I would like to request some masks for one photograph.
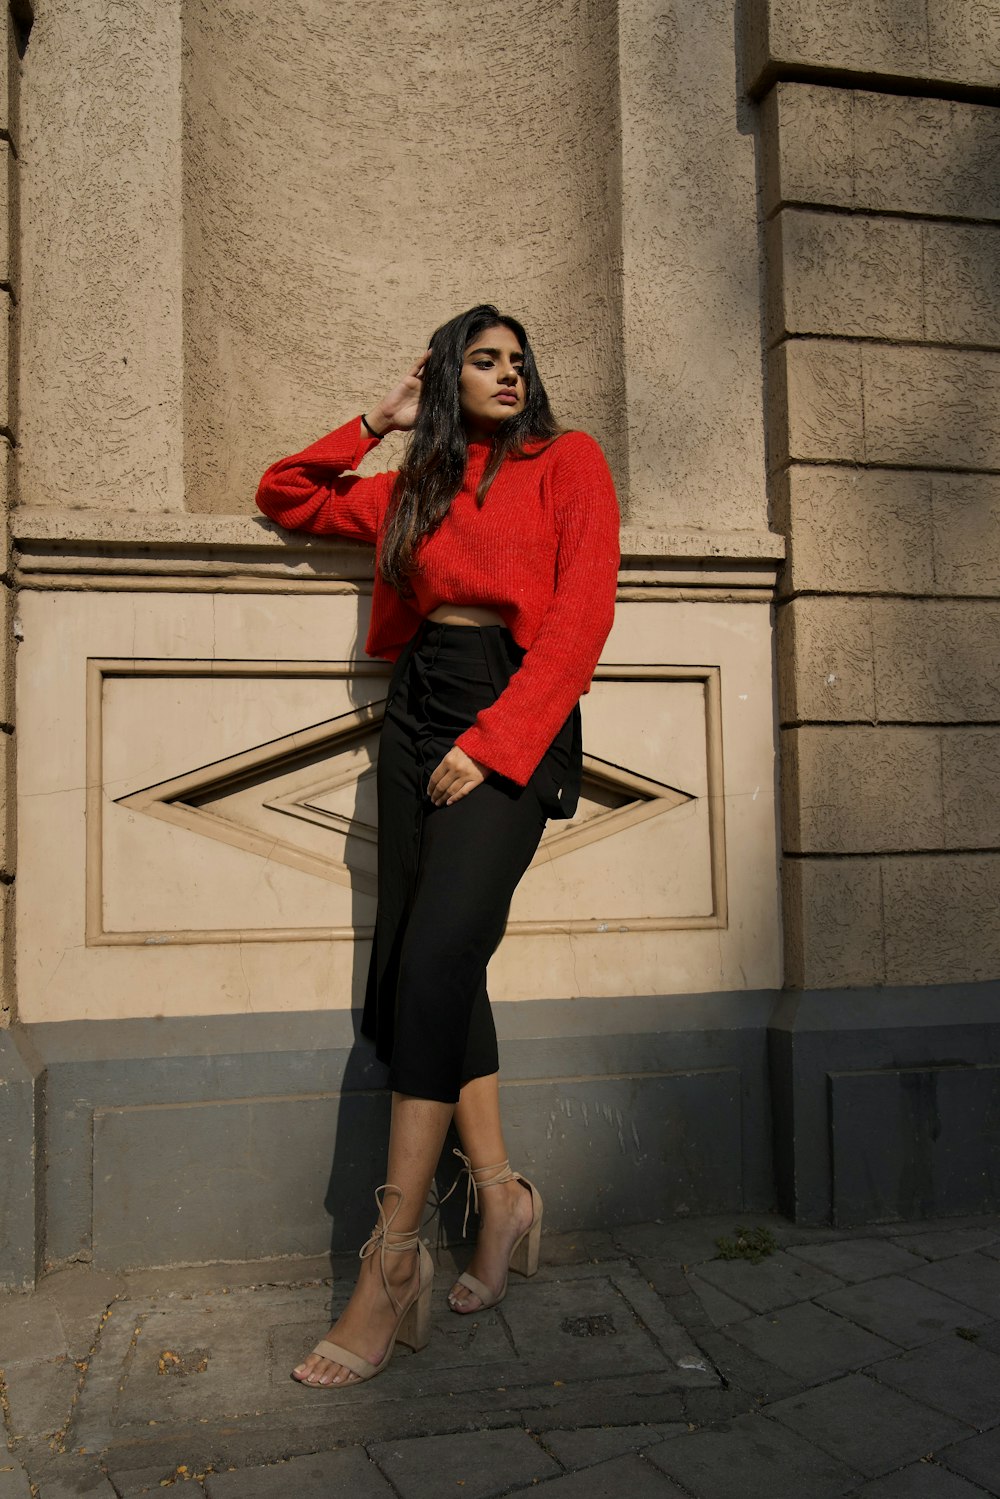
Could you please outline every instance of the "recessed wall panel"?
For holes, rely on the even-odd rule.
[[[262,468],[373,403],[422,353],[433,327],[473,303],[493,301],[525,320],[558,414],[598,436],[624,479],[619,268],[617,17],[613,0],[549,0],[513,11],[477,0],[457,8],[441,3],[395,8],[390,25],[380,8],[326,0],[183,1],[185,466],[188,509],[229,512],[247,507]]]

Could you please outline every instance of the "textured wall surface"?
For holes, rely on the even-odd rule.
[[[41,0],[24,62],[21,120],[23,277],[19,491],[23,503],[110,506],[139,510],[183,509],[181,404],[180,21],[178,0],[97,0],[82,6]]]
[[[187,0],[184,5],[185,461],[189,509],[245,509],[263,465],[364,407],[419,356],[434,325],[477,301],[493,301],[522,316],[538,348],[541,368],[558,413],[597,435],[624,477],[624,394],[620,319],[616,17],[612,1],[552,0],[502,10],[478,0],[456,12],[447,4],[402,8],[388,27],[378,8],[300,0],[263,7],[258,0]],[[521,35],[525,45],[499,50],[498,28]]]
[[[4,336],[0,340],[0,454],[0,1028],[9,1025],[16,1009],[13,930],[16,851],[16,762],[13,713],[15,591],[11,584],[11,553],[8,514],[13,488],[13,450],[18,434],[15,369],[19,322],[17,302],[21,287],[18,234],[20,193],[19,124],[20,67],[17,28],[6,6],[0,14],[0,42],[0,129],[7,137],[0,145],[0,327]]]
[[[25,637],[17,693],[19,732],[27,749],[20,768],[18,961],[22,1022],[352,1008],[363,1002],[375,905],[375,763],[387,668],[357,658],[368,601],[335,566],[322,591],[304,577],[277,594],[216,579],[192,593],[211,560],[201,548],[180,574],[175,556],[157,569],[137,545],[112,574],[84,582],[65,569],[49,588],[27,571],[21,605]],[[623,599],[582,715],[587,757],[579,808],[571,823],[552,822],[513,900],[505,939],[490,968],[490,996],[499,1000],[635,995],[693,993],[769,989],[780,984],[770,610],[767,600],[683,602],[646,591],[645,599]],[[342,548],[354,570],[369,565],[360,548]],[[53,703],[60,703],[59,734],[52,734]]]
[[[744,528],[761,524],[765,514],[760,355],[760,285],[752,114],[742,93],[733,34],[733,6],[725,0],[638,0],[620,7],[625,364],[629,433],[629,491],[635,523]]]
[[[766,524],[760,355],[760,277],[752,110],[743,96],[729,0],[545,1],[499,12],[483,3],[409,7],[387,28],[376,9],[324,1],[100,0],[89,6],[41,0],[25,71],[26,258],[21,495],[24,504],[245,513],[262,467],[375,400],[420,353],[436,324],[474,301],[492,300],[526,320],[558,415],[601,440],[638,525],[757,530]],[[519,45],[498,48],[498,27]]]
[[[805,987],[949,982],[989,978],[1000,966],[1000,470],[1000,109],[967,101],[919,97],[920,78],[981,80],[997,73],[996,11],[959,6],[906,16],[907,6],[790,7],[777,0],[769,8],[771,30],[788,44],[769,53],[771,70],[790,65],[913,72],[909,95],[780,80],[762,103],[763,197],[766,209],[769,445],[775,520],[790,542],[778,625],[785,865],[786,978]]]
[[[884,75],[888,79],[905,78],[924,83],[947,83],[994,89],[1000,81],[1000,10],[983,0],[836,0],[750,0],[749,83],[759,88],[784,69],[797,68]]]

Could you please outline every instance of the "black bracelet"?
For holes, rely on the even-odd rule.
[[[385,434],[377,432],[370,425],[364,413],[363,412],[360,418],[362,424],[374,440],[381,440]]]

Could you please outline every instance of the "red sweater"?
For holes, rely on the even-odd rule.
[[[480,508],[474,495],[490,451],[488,442],[470,442],[464,483],[439,528],[419,546],[412,582],[415,598],[406,601],[376,573],[366,653],[395,661],[423,618],[440,605],[476,605],[495,609],[526,654],[503,693],[456,742],[470,757],[524,786],[564,721],[588,686],[612,623],[619,556],[618,509],[610,473],[598,443],[582,432],[567,432],[533,456],[505,460]],[[260,482],[256,503],[266,515],[287,529],[336,535],[380,546],[395,474],[387,472],[364,478],[350,472],[375,445],[356,417],[302,451],[272,464]]]

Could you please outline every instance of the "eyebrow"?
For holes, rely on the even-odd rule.
[[[480,347],[475,349],[467,351],[465,358],[472,357],[477,354],[485,354],[494,357],[499,357],[503,351],[496,348]],[[510,356],[513,358],[524,359],[523,350],[519,350]]]

